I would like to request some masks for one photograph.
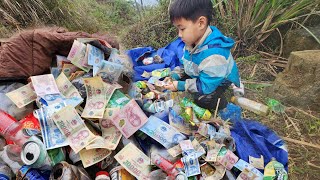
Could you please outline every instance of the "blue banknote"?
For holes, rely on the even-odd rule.
[[[185,172],[188,178],[189,177],[194,176],[199,174],[201,173],[200,168],[200,167],[197,155],[194,153],[187,156],[184,156],[182,159],[182,161],[184,165]]]
[[[51,117],[54,113],[59,111],[64,107],[67,105],[64,103],[58,103],[48,106],[44,106],[44,107],[37,110],[36,109],[36,113],[38,116],[39,122],[41,127],[41,131],[43,139],[45,145],[47,150],[50,149],[54,149],[60,147],[67,146],[68,144],[65,137],[58,128]]]
[[[241,171],[242,171],[246,168],[253,173],[258,176],[259,179],[263,179],[263,174],[257,169],[247,162],[241,159],[239,159],[237,163],[233,166],[235,167]]]
[[[83,98],[79,97],[75,97],[67,98],[61,94],[49,94],[42,96],[40,100],[41,103],[46,106],[52,105],[58,103],[62,103],[63,101],[66,105],[70,105],[74,107],[75,107],[82,103],[83,102]]]
[[[150,116],[147,122],[140,130],[149,136],[154,139],[161,144],[166,148],[170,148],[179,143],[179,141],[186,139],[186,137],[173,127],[166,123],[160,119],[154,116]]]

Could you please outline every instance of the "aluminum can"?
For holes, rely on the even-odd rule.
[[[21,159],[25,165],[29,165],[34,168],[48,169],[52,169],[50,159],[48,155],[44,145],[39,137],[35,136],[31,136],[28,141],[23,145],[21,153]]]
[[[135,177],[133,176],[126,170],[121,166],[118,166],[114,168],[110,171],[111,180],[135,180]]]
[[[10,167],[5,164],[0,164],[0,179],[3,180],[10,180],[12,178],[11,175],[11,171]]]
[[[38,169],[32,168],[31,166],[25,165],[21,167],[17,173],[17,180],[48,180],[50,175],[50,171],[41,171]]]

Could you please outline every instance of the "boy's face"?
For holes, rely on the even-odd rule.
[[[178,34],[179,36],[186,45],[194,47],[192,46],[196,45],[199,42],[205,32],[207,28],[206,22],[204,18],[203,20],[204,17],[200,17],[196,22],[191,21],[193,20],[188,20],[184,18],[182,18],[174,20],[173,25],[178,28],[179,33]]]

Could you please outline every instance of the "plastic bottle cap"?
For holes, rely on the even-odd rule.
[[[231,98],[231,102],[235,102],[236,98],[237,97],[233,96]]]
[[[106,171],[100,171],[96,173],[96,177],[100,175],[104,175],[109,176],[109,173]]]

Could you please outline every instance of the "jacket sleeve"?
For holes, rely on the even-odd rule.
[[[208,57],[203,60],[199,65],[199,76],[196,78],[192,79],[188,79],[185,81],[178,81],[178,90],[182,91],[184,90],[188,91],[192,93],[207,94],[209,94],[215,91],[218,86],[225,80],[225,78],[228,74],[228,67],[229,67],[227,59],[224,56],[215,54]]]

